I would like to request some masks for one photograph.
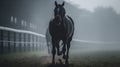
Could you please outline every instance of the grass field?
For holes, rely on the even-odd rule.
[[[76,51],[71,51],[70,55],[69,64],[70,62],[69,67],[120,67],[120,54],[119,54],[120,52],[118,51],[105,51],[89,52],[85,52],[81,53],[83,52],[76,53]],[[62,57],[57,57],[56,60],[56,65],[51,65],[51,56],[50,56],[44,51],[41,52],[39,51],[36,52],[30,52],[18,53],[8,54],[0,55],[0,67],[67,67],[67,66],[61,63],[61,65],[58,60],[58,59]]]

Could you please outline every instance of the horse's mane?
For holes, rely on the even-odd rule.
[[[73,19],[69,16],[67,15],[67,16],[72,22],[74,26],[74,22]]]

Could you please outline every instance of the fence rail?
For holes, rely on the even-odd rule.
[[[44,35],[29,31],[24,30],[20,30],[11,28],[5,27],[0,26],[0,53],[5,53],[16,52],[21,51],[19,52],[24,51],[31,51],[40,50],[44,50],[45,46],[46,48],[45,36]]]

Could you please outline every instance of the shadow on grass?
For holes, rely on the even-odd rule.
[[[53,64],[49,64],[48,67],[69,67],[74,65],[72,64],[64,64],[61,59],[59,59],[59,63]]]
[[[70,67],[74,65],[72,64],[60,64],[56,63],[58,64],[50,64],[46,67]]]

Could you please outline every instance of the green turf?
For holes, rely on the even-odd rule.
[[[0,58],[12,58],[25,57],[29,57],[34,55],[39,56],[47,55],[48,54],[44,51],[33,51],[29,52],[20,52],[12,53],[2,54],[1,53]]]

